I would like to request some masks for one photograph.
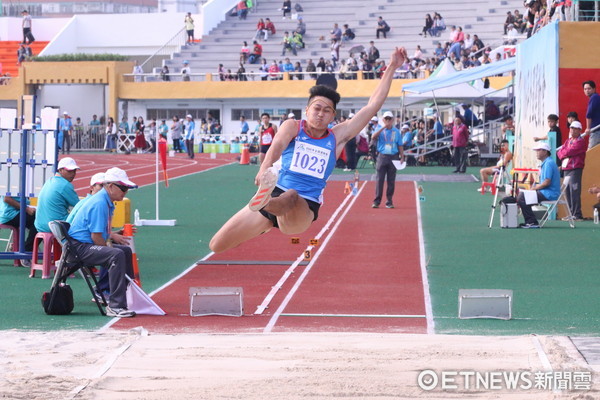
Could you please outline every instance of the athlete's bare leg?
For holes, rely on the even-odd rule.
[[[214,236],[211,240],[209,245],[210,249],[216,253],[222,252],[238,246],[238,245],[255,237],[273,228],[273,223],[258,212],[253,212],[246,206],[228,220]]]
[[[295,189],[290,189],[279,196],[271,199],[269,203],[265,206],[264,210],[276,216],[277,216],[279,228],[281,232],[288,235],[301,233],[307,230],[310,226],[314,218],[314,213],[310,209],[306,200],[299,196]]]

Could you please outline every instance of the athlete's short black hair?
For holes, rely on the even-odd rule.
[[[315,97],[319,96],[327,98],[332,101],[334,109],[336,109],[338,104],[340,100],[340,94],[335,90],[327,86],[323,85],[316,85],[311,88],[309,92],[309,96],[308,103]]]

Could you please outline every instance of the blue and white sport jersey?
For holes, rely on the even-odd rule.
[[[336,140],[333,132],[329,129],[324,137],[318,139],[310,136],[304,130],[305,121],[302,120],[296,137],[283,152],[281,157],[282,165],[279,175],[277,186],[282,190],[295,189],[301,197],[315,202],[322,203],[323,193],[326,183],[336,164]]]

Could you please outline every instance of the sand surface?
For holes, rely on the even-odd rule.
[[[347,333],[211,335],[203,334],[169,335],[148,333],[141,327],[128,332],[109,330],[105,332],[60,331],[56,332],[0,331],[0,399],[100,399],[104,400],[187,399],[299,399],[303,398],[370,399],[600,399],[598,379],[566,337],[513,336],[509,337]],[[457,389],[440,389],[442,372],[482,373],[495,371],[530,372],[546,371],[549,366],[554,371],[581,371],[592,374],[593,381],[591,391],[558,391],[533,389],[479,388],[465,388],[463,375],[457,375]],[[438,386],[429,392],[421,389],[417,383],[419,374],[429,368],[441,377]]]

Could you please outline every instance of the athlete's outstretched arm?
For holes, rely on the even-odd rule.
[[[353,118],[341,124],[337,125],[333,128],[338,144],[344,144],[349,140],[355,137],[367,124],[370,120],[380,109],[384,103],[388,95],[395,70],[400,67],[408,57],[405,47],[395,48],[392,53],[388,66],[376,89],[371,96],[367,105],[359,110]]]
[[[258,173],[255,178],[255,183],[258,187],[260,178],[264,172],[276,162],[281,156],[284,150],[297,135],[298,131],[298,124],[301,122],[290,119],[283,123],[275,136],[271,145],[265,156]]]

